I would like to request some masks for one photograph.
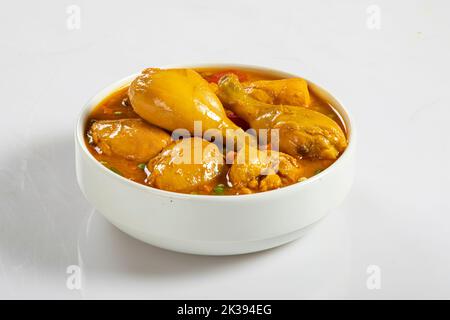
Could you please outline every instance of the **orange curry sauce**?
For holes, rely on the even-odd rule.
[[[135,118],[141,118],[133,110],[128,99],[128,86],[117,90],[109,95],[94,108],[90,115],[86,126],[85,141],[88,148],[92,155],[101,163],[116,173],[130,180],[146,185],[146,174],[141,163],[134,161],[125,159],[118,156],[102,154],[91,141],[89,134],[90,124],[98,120],[113,120]],[[330,166],[336,160],[304,159],[299,159],[300,163],[304,169],[304,177],[308,178],[320,172]],[[327,103],[319,99],[314,93],[310,91],[311,105],[313,109],[326,115],[336,121],[345,132],[345,126],[337,112]],[[242,81],[266,80],[275,80],[280,78],[266,72],[242,69],[233,69],[233,72],[237,74]],[[198,68],[197,71],[208,81],[213,82],[218,80],[216,78],[229,69],[209,68]],[[236,118],[229,118],[245,130],[249,127],[246,124],[242,119]],[[226,187],[222,193],[226,195],[232,195],[239,194],[237,190]],[[218,184],[226,186],[228,185],[227,177],[222,177]],[[201,194],[217,194],[214,190]]]

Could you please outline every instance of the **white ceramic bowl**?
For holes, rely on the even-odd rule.
[[[349,144],[346,150],[335,163],[325,170],[303,182],[272,191],[248,195],[230,196],[212,196],[183,194],[165,191],[138,184],[112,172],[97,161],[90,153],[85,144],[84,138],[86,119],[93,108],[113,91],[131,82],[137,75],[132,75],[109,86],[93,97],[84,107],[78,121],[75,134],[76,146],[76,169],[78,182],[84,194],[93,206],[118,228],[136,238],[153,245],[171,250],[188,253],[210,255],[227,255],[254,252],[278,246],[298,238],[332,209],[339,205],[349,191],[353,180],[355,144],[355,132],[348,112],[337,100],[324,90],[308,80],[310,89],[328,101],[341,115],[347,128]],[[265,68],[243,65],[217,65],[213,67],[231,68],[236,67],[264,70],[283,77],[301,76]],[[197,65],[189,67],[211,67],[211,65]]]

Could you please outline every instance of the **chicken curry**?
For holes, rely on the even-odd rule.
[[[112,93],[94,108],[89,117],[85,132],[86,145],[93,156],[104,166],[128,179],[154,188],[181,193],[211,195],[241,195],[267,191],[304,181],[330,166],[340,156],[347,146],[347,140],[345,126],[336,110],[310,90],[306,81],[300,78],[280,78],[268,72],[243,69],[164,69],[150,68],[145,70],[130,84]],[[234,134],[230,140],[230,131]]]

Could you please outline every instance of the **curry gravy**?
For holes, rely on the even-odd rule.
[[[92,139],[89,135],[89,128],[91,123],[100,120],[113,120],[135,118],[140,118],[133,110],[128,99],[128,85],[113,92],[97,105],[90,114],[86,127],[85,140],[87,146],[90,152],[97,160],[110,169],[128,179],[146,185],[145,181],[147,176],[145,171],[144,164],[122,158],[118,156],[104,154],[92,143]],[[321,100],[310,90],[311,103],[310,108],[320,112],[331,118],[345,131],[345,126],[337,112],[327,103]],[[299,159],[300,163],[304,169],[304,177],[307,178],[311,177],[330,166],[335,160],[305,159]],[[268,80],[272,80],[281,79],[268,72],[232,68],[238,75],[241,81]],[[201,68],[196,69],[205,80],[210,81],[215,81],[218,73],[225,72],[230,69],[210,68]],[[228,184],[227,176],[222,176],[218,184],[225,186],[220,194],[233,195],[239,192],[227,186]],[[205,194],[217,194],[213,188],[198,193]],[[245,130],[242,120],[231,119]]]

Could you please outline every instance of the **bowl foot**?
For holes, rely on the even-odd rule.
[[[318,223],[318,221],[298,230],[278,236],[260,240],[242,241],[229,241],[225,242],[215,241],[206,241],[179,239],[169,239],[142,233],[135,230],[130,230],[128,227],[109,221],[119,229],[129,235],[139,240],[157,247],[172,251],[190,254],[218,256],[246,254],[266,250],[283,245],[300,238],[313,227]]]

